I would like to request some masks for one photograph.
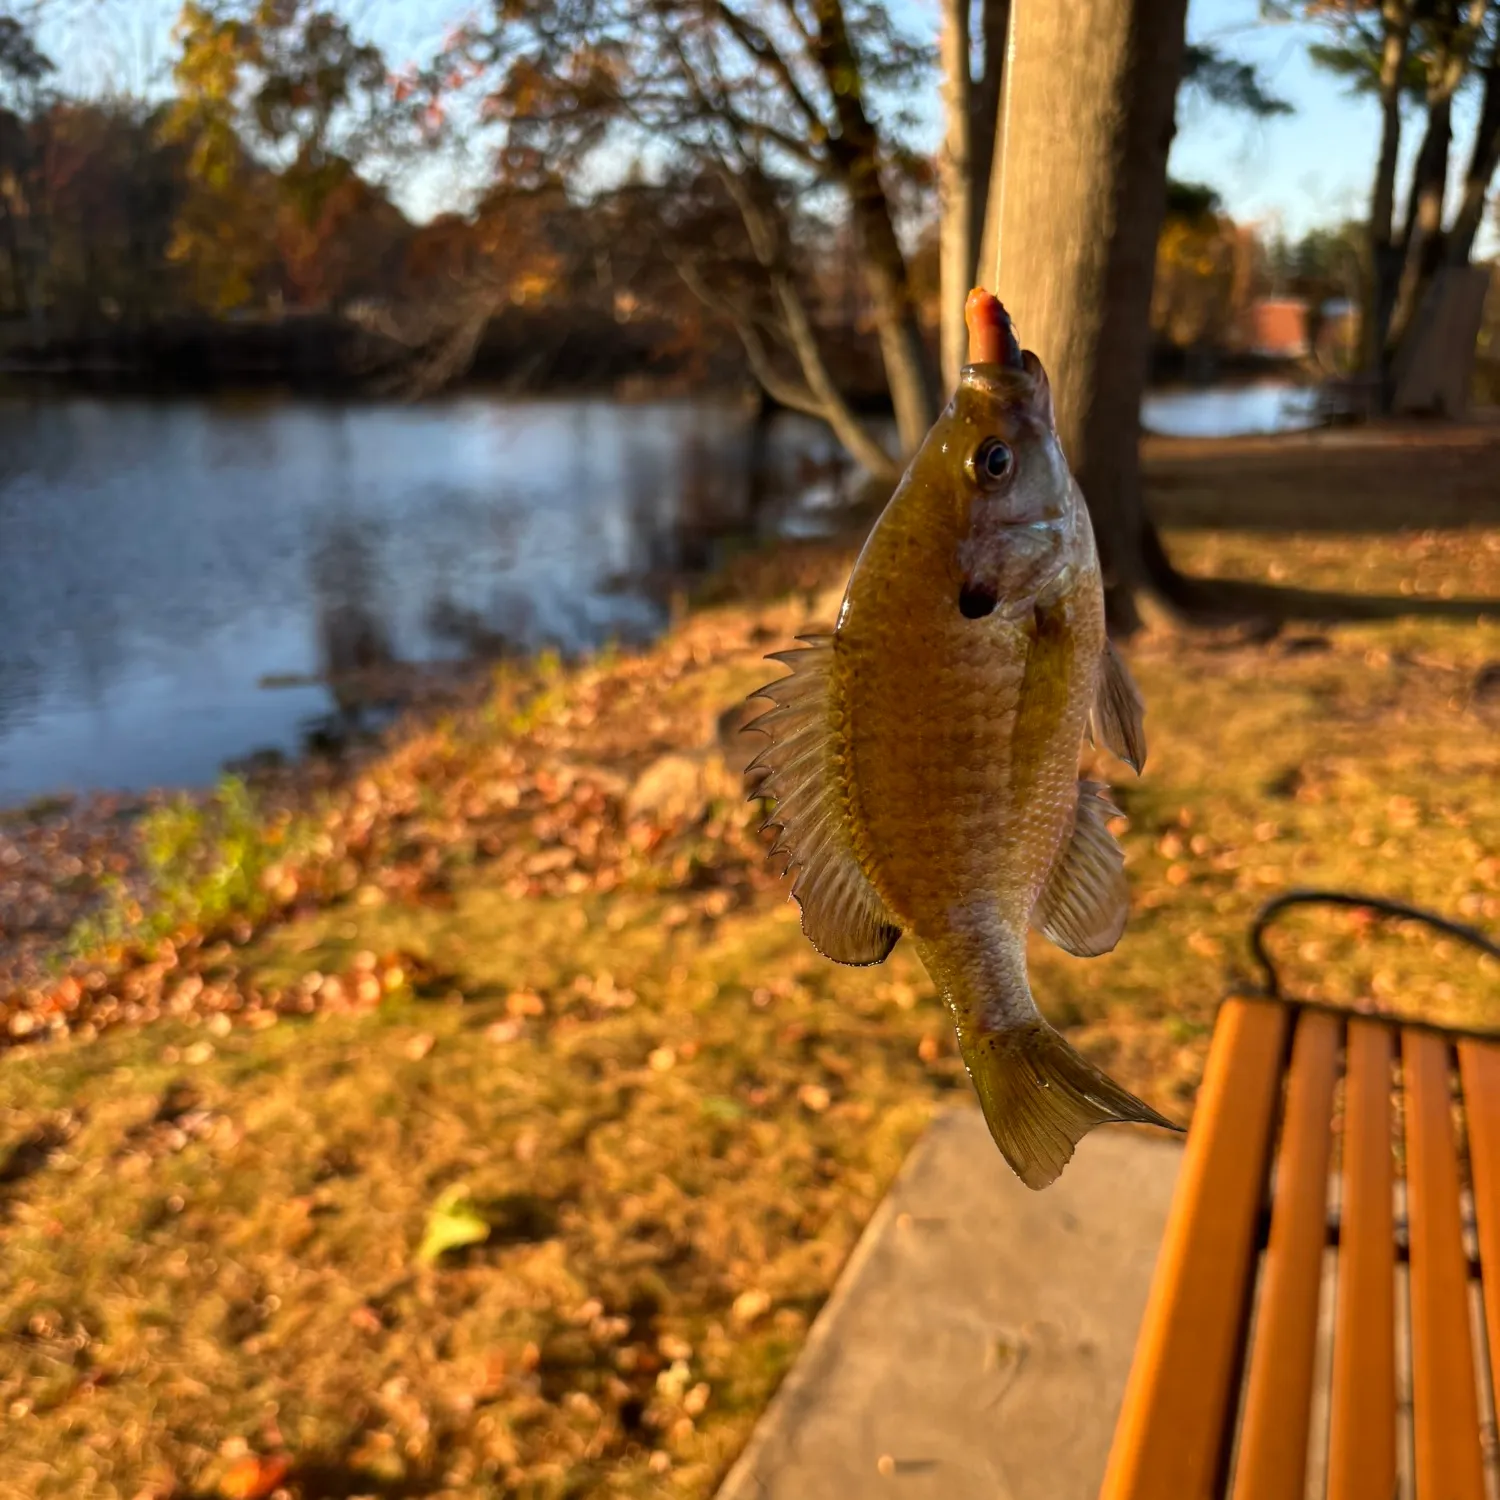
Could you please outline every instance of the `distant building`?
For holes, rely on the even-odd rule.
[[[1295,297],[1261,297],[1252,301],[1246,310],[1243,345],[1249,352],[1265,357],[1284,358],[1304,358],[1309,352],[1309,307],[1306,299]]]

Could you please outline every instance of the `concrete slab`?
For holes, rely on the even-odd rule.
[[[976,1109],[958,1108],[938,1117],[918,1144],[857,1247],[804,1350],[718,1494],[726,1500],[1095,1500],[1181,1158],[1180,1144],[1144,1129],[1111,1127],[1092,1133],[1055,1187],[1033,1194],[1009,1174]]]

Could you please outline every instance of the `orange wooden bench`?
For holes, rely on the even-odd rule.
[[[1500,1389],[1500,1038],[1442,1031],[1281,1000],[1262,942],[1263,923],[1278,909],[1329,894],[1297,891],[1270,904],[1256,928],[1255,945],[1271,977],[1270,996],[1226,1000],[1219,1017],[1106,1473],[1101,1500],[1300,1500],[1313,1492],[1333,1500],[1484,1500],[1486,1447],[1494,1438],[1492,1389]],[[1427,917],[1396,904],[1338,895],[1335,901]],[[1441,921],[1435,924],[1500,956],[1484,935]]]

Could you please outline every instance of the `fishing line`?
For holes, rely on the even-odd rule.
[[[1000,127],[1000,172],[996,210],[996,240],[994,294],[999,298],[1001,291],[1000,277],[1004,240],[1004,215],[1010,136],[1010,120],[1014,66],[1017,44],[1017,16],[1022,0],[1010,0],[1007,17],[1005,56],[1002,80],[1002,101]]]

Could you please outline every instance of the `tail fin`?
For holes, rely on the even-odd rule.
[[[1093,1128],[1106,1122],[1135,1122],[1179,1129],[1088,1062],[1051,1026],[1039,1019],[1021,1030],[960,1032],[961,1051],[977,1091],[990,1132],[1012,1169],[1029,1188],[1041,1189],[1055,1181],[1071,1158],[1078,1141]]]

